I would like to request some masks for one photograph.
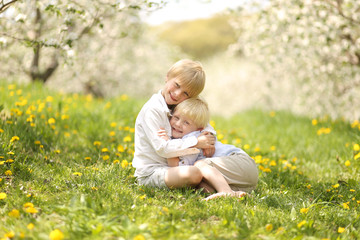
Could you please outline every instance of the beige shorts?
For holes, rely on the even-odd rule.
[[[144,177],[138,177],[137,180],[138,184],[152,187],[164,188],[168,188],[165,182],[165,175],[169,167],[165,166],[164,167],[160,167],[155,170],[151,175]]]
[[[241,191],[250,192],[255,189],[258,181],[258,170],[255,161],[251,157],[246,154],[242,153],[234,153],[230,155],[222,157],[207,158],[202,160],[211,166],[214,167],[220,171],[228,183],[232,190],[237,191]]]

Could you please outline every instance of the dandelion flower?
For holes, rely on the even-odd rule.
[[[124,137],[123,140],[125,142],[131,142],[132,138],[131,140],[131,136],[127,135],[129,136]]]
[[[2,192],[0,194],[0,200],[6,199],[7,195],[6,193]]]
[[[3,133],[4,131],[4,130],[0,128],[0,133]]]
[[[28,213],[34,214],[38,212],[39,211],[35,208],[33,207],[29,207],[24,210]]]
[[[64,238],[64,234],[58,229],[54,229],[56,230],[51,231],[49,236],[51,240],[62,240]]]
[[[111,157],[109,155],[106,155],[102,157],[105,162],[107,160]]]
[[[331,186],[336,189],[337,188],[339,187],[339,184],[336,184]]]
[[[212,120],[208,123],[214,128],[215,128],[216,123],[214,123],[216,122]]]
[[[36,226],[32,223],[29,223],[27,226],[28,229],[31,230]]]
[[[76,176],[82,176],[82,173],[78,172],[74,172],[73,175]]]
[[[109,136],[112,137],[116,135],[115,131],[111,131],[110,133],[109,131]]]
[[[245,144],[244,146],[244,150],[246,150],[250,149],[250,145],[249,144]]]
[[[35,141],[34,142],[35,145],[40,145],[42,143],[38,140],[37,140]]]
[[[139,234],[137,235],[132,239],[135,240],[145,240],[145,237],[143,235]]]
[[[120,144],[117,148],[118,152],[124,152],[125,150],[123,146],[121,145]]]
[[[117,123],[115,122],[113,122],[109,125],[113,128],[115,128],[117,125]]]
[[[100,146],[101,144],[101,142],[99,141],[94,141],[93,145],[96,146]]]
[[[270,149],[271,151],[275,151],[276,150],[276,146],[271,146]]]
[[[108,148],[103,148],[102,147],[101,152],[109,152]]]
[[[7,214],[11,217],[17,218],[21,215],[20,214],[19,210],[15,209],[14,209]]]
[[[127,160],[123,160],[121,163],[122,168],[126,168],[129,164]]]
[[[354,160],[356,160],[360,158],[360,152],[354,156]]]
[[[273,225],[271,224],[266,224],[265,228],[267,232],[268,230],[268,232],[272,231],[273,227]]]
[[[344,163],[346,167],[348,167],[352,164],[351,163],[348,159],[347,161],[344,162],[346,163]]]
[[[296,227],[300,228],[308,222],[305,220],[304,220],[302,221],[296,225],[298,226]]]
[[[19,140],[19,137],[17,136],[13,136],[10,141],[11,143]]]
[[[113,164],[117,164],[121,162],[117,159],[113,161]]]
[[[91,157],[86,157],[83,159],[87,160],[91,160]]]
[[[7,176],[11,176],[12,175],[12,171],[11,170],[7,170],[6,172],[5,170],[5,175]]]
[[[360,151],[360,145],[358,144],[354,144],[353,149],[355,151]]]
[[[318,124],[318,121],[315,119],[312,120],[312,125],[314,126]]]
[[[346,209],[350,209],[349,204],[348,206],[349,202],[345,202],[347,203],[343,203],[343,208]]]
[[[26,203],[22,206],[25,208],[34,207],[33,203],[29,202]]]
[[[345,228],[341,227],[338,228],[338,233],[343,233],[345,230]]]
[[[48,122],[51,126],[51,124],[55,124],[55,122],[56,122],[54,118],[50,118],[49,120],[48,118]]]
[[[304,214],[308,213],[309,209],[310,208],[301,208],[300,211],[300,213],[304,213]]]
[[[5,234],[5,239],[10,239],[15,237],[15,233],[12,231],[9,232]]]

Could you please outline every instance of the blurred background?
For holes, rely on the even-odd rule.
[[[185,58],[201,61],[207,74],[207,83],[203,93],[213,114],[228,116],[250,108],[260,108],[266,110],[289,110],[297,114],[314,117],[325,116],[353,121],[360,118],[360,2],[356,0],[299,1],[295,0],[180,0],[174,1],[119,0],[115,1],[63,0],[35,1],[1,0],[0,5],[0,81],[37,83],[65,92],[80,92],[102,98],[106,98],[124,94],[145,100],[163,86],[167,70],[175,61]]]

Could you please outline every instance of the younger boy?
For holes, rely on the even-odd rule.
[[[201,153],[168,159],[169,166],[173,166],[194,165],[200,169],[206,183],[215,189],[219,193],[209,196],[206,200],[222,196],[230,195],[240,197],[246,194],[243,192],[252,190],[256,187],[258,179],[258,173],[256,165],[253,159],[248,156],[243,150],[232,145],[224,144],[218,141],[215,144],[216,151],[212,158],[205,159],[204,155]],[[186,139],[190,137],[199,136],[206,125],[209,121],[209,110],[206,102],[198,98],[191,98],[182,102],[175,107],[174,112],[170,120],[172,138],[179,138]],[[168,139],[165,130],[159,130],[158,135],[166,140]]]

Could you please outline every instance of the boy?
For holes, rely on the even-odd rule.
[[[200,63],[185,59],[179,61],[172,66],[169,70],[166,77],[165,86],[158,93],[153,95],[149,101],[143,106],[137,117],[135,125],[135,150],[133,162],[133,166],[136,168],[135,175],[139,184],[156,187],[165,188],[180,188],[186,186],[195,186],[199,184],[203,177],[199,169],[194,166],[168,167],[167,158],[177,156],[176,152],[186,151],[190,147],[194,147],[204,149],[210,156],[214,151],[215,137],[208,132],[202,134],[197,137],[191,137],[184,140],[178,139],[166,141],[157,135],[158,129],[162,128],[169,132],[171,129],[169,121],[171,114],[171,110],[178,104],[186,99],[197,96],[203,90],[205,83],[205,73]],[[207,131],[215,133],[212,128]]]
[[[215,144],[216,151],[212,158],[206,158],[200,153],[180,157],[168,158],[169,166],[173,166],[194,165],[199,168],[204,178],[205,183],[204,187],[209,190],[213,187],[219,193],[211,195],[204,200],[207,200],[226,195],[240,197],[246,194],[244,191],[251,191],[256,187],[258,179],[258,174],[257,167],[253,159],[248,156],[243,150],[232,145],[223,144],[217,141]],[[207,103],[199,98],[190,98],[180,103],[175,107],[173,115],[170,120],[172,138],[180,138],[184,139],[200,135],[201,132],[209,121],[210,115]],[[167,141],[169,138],[164,130],[159,130],[158,135]]]

